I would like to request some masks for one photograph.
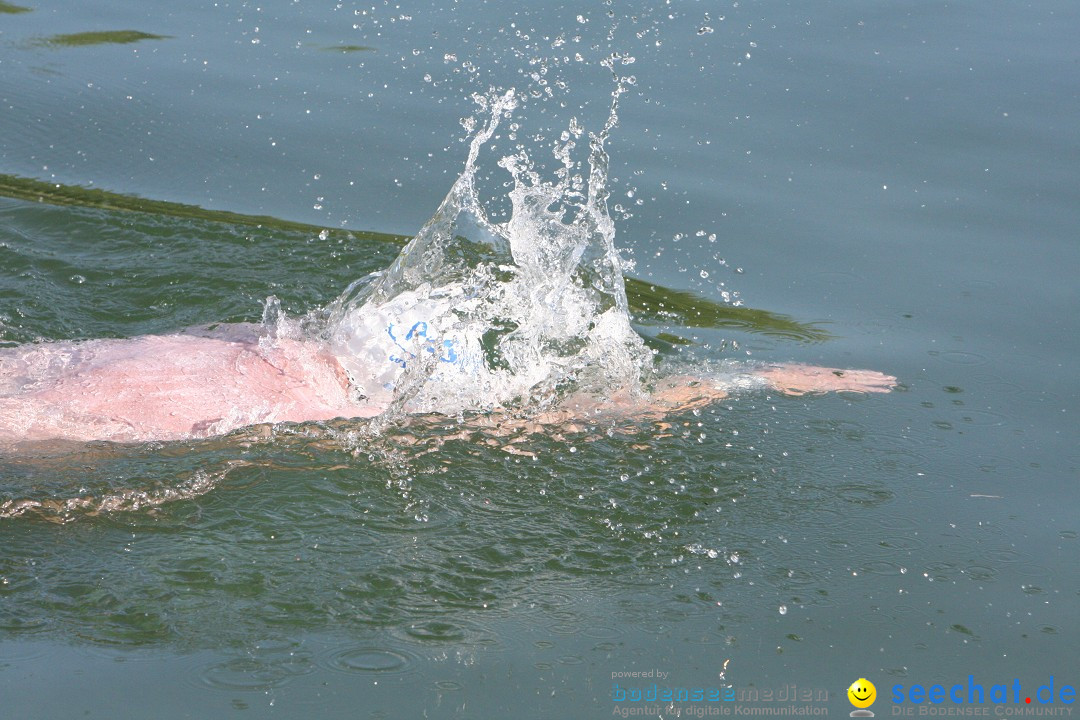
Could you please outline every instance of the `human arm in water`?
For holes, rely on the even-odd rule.
[[[585,393],[574,395],[564,401],[559,407],[540,416],[540,421],[545,424],[571,423],[578,419],[591,416],[619,415],[648,420],[661,419],[664,415],[700,408],[723,399],[740,390],[764,389],[792,396],[831,392],[886,393],[896,386],[897,379],[893,376],[870,370],[850,370],[790,363],[741,367],[736,371],[708,377],[672,375],[658,379],[645,394],[623,391],[601,398]]]
[[[656,403],[677,409],[718,400],[727,396],[732,388],[746,383],[750,386],[759,385],[786,395],[799,396],[807,394],[832,392],[887,393],[896,385],[896,377],[869,370],[851,370],[789,363],[748,368],[727,387],[723,381],[710,383],[698,378],[686,377],[677,377],[666,380],[655,389],[651,396]],[[750,382],[739,383],[740,379]]]
[[[313,422],[339,418],[370,418],[387,409],[355,399],[348,378],[336,358],[316,342],[261,337],[254,328],[235,328],[211,335],[191,333],[78,343],[51,343],[0,350],[0,441],[11,442],[55,439],[132,442],[187,439],[220,435],[245,426],[285,422]],[[677,376],[660,379],[647,394],[627,391],[604,395],[603,401],[584,395],[574,395],[535,419],[542,424],[567,422],[592,414],[656,417],[701,406],[722,398],[741,385],[767,387],[789,395],[831,391],[886,392],[895,385],[895,378],[874,371],[844,370],[792,364],[745,368],[730,381]]]

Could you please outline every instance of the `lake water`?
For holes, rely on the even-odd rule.
[[[475,438],[420,437],[425,453],[395,430],[341,444],[307,427],[280,427],[271,438],[82,448],[0,460],[0,670],[4,717],[603,717],[628,706],[613,687],[732,688],[739,702],[636,703],[669,718],[742,707],[773,711],[794,684],[822,714],[848,714],[847,686],[860,677],[878,685],[877,715],[894,714],[893,686],[964,683],[1076,686],[1080,623],[1078,438],[1080,90],[1076,3],[671,3],[391,4],[101,2],[88,5],[26,0],[0,5],[0,344],[167,332],[203,322],[258,320],[271,293],[293,314],[323,306],[359,276],[386,266],[436,209],[464,167],[475,93],[515,87],[524,101],[493,141],[482,178],[495,217],[505,211],[506,175],[493,161],[520,145],[541,160],[572,118],[597,133],[606,119],[615,83],[602,61],[615,53],[628,88],[608,144],[616,240],[640,281],[719,302],[709,323],[678,312],[665,327],[636,316],[673,362],[792,361],[883,370],[903,384],[891,395],[786,398],[748,392],[712,408],[625,433],[532,438],[527,457]]]

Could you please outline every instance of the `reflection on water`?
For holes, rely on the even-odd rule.
[[[254,216],[110,192],[106,190],[46,182],[0,173],[0,195],[30,202],[101,209],[111,211],[146,213],[159,218],[146,217],[141,228],[138,219],[127,220],[110,214],[80,216],[81,223],[98,223],[101,233],[116,233],[115,225],[129,227],[148,236],[158,234],[153,227],[167,218],[187,218],[234,226],[231,230],[198,225],[189,230],[188,243],[195,243],[196,257],[205,251],[208,242],[221,242],[220,238],[231,236],[252,241],[257,237],[264,238],[259,247],[271,245],[270,232],[287,233],[278,242],[311,242],[304,235],[317,235],[321,243],[309,249],[314,253],[331,252],[322,272],[347,271],[353,266],[329,263],[338,258],[331,243],[353,246],[354,252],[368,252],[371,244],[387,243],[387,252],[395,252],[409,239],[402,236],[366,231],[346,230],[300,223],[267,216]],[[759,309],[722,303],[690,292],[675,290],[630,277],[626,281],[626,293],[634,324],[647,327],[737,329],[774,336],[788,340],[813,341],[827,340],[831,335],[818,325],[800,322],[788,316]],[[49,242],[66,243],[67,237],[54,234],[32,221],[23,227],[21,218],[29,213],[14,206],[5,213],[11,220],[7,231],[19,233],[50,232]],[[660,341],[684,344],[684,338],[669,334]],[[221,268],[200,267],[201,274],[221,274]],[[110,259],[113,264],[132,261],[126,254]],[[250,235],[245,227],[256,227],[258,235]],[[207,322],[226,318],[208,318]]]
[[[35,47],[53,48],[70,47],[79,47],[112,44],[128,44],[146,40],[157,40],[168,39],[172,36],[154,34],[131,30],[118,30],[114,31],[92,31],[69,34],[61,34],[36,39],[29,44]]]
[[[344,44],[342,45],[325,46],[320,48],[325,51],[345,53],[366,52],[373,52],[377,49],[369,46]]]
[[[251,226],[283,231],[309,233],[320,236],[322,240],[350,240],[355,238],[359,242],[384,242],[399,246],[404,244],[407,238],[383,233],[351,231],[296,222],[268,216],[254,216],[219,210],[210,210],[197,206],[120,194],[97,188],[92,188],[48,182],[0,173],[0,196],[61,206],[67,205],[116,211],[145,213],[166,218],[188,218],[240,226]]]

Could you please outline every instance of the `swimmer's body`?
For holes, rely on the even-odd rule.
[[[251,425],[326,421],[335,418],[371,418],[387,410],[386,394],[357,392],[355,356],[343,362],[321,341],[269,337],[260,325],[233,325],[169,335],[140,336],[128,339],[34,344],[0,350],[0,442],[6,444],[51,440],[135,442],[180,440],[216,436]],[[566,422],[588,415],[650,416],[694,407],[725,397],[731,388],[719,380],[678,376],[658,381],[650,393],[626,391],[607,395],[602,399],[574,394],[534,421]],[[873,371],[849,371],[790,364],[741,369],[740,379],[787,394],[836,391],[886,392],[895,385],[895,378]],[[459,362],[449,341],[441,342],[439,360]],[[399,362],[402,348],[398,337],[386,358],[389,363]],[[377,377],[383,369],[375,367],[369,375]],[[406,329],[417,335],[415,323]]]
[[[285,339],[260,344],[256,326],[233,326],[228,332],[209,335],[190,333],[68,343],[45,343],[0,351],[0,439],[8,442],[59,439],[83,441],[104,440],[131,442],[206,437],[225,433],[243,426],[268,423],[318,421],[342,417],[372,417],[380,410],[353,401],[344,372],[334,357],[315,344]],[[27,380],[31,372],[38,376],[22,390],[10,391]]]

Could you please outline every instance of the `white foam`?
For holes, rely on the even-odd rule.
[[[435,214],[387,270],[359,281],[322,313],[322,333],[352,379],[356,392],[371,401],[414,411],[447,413],[526,405],[540,397],[550,397],[567,388],[601,393],[619,388],[636,387],[652,356],[630,324],[620,257],[614,244],[615,226],[607,210],[607,155],[603,145],[615,123],[620,84],[615,90],[607,124],[599,134],[589,133],[587,160],[574,160],[577,144],[585,134],[575,119],[553,151],[559,167],[552,178],[543,178],[524,149],[496,161],[512,178],[509,219],[493,224],[475,184],[484,146],[517,105],[514,91],[478,98],[486,118],[472,139],[466,167]]]

